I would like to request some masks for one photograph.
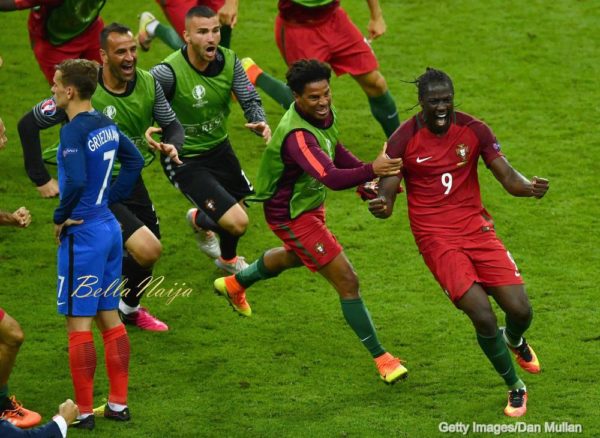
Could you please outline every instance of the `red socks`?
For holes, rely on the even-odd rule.
[[[93,388],[94,376],[96,365],[96,352],[91,331],[69,332],[69,362],[75,394],[75,400],[79,408],[81,414],[88,414],[93,412]]]
[[[105,331],[102,334],[104,343],[106,368],[110,384],[110,388],[108,401],[116,404],[127,405],[128,379],[128,373],[130,353],[130,345],[128,336],[125,328],[123,324]]]

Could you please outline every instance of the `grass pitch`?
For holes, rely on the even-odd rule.
[[[212,281],[221,273],[198,251],[184,218],[189,203],[165,179],[158,163],[145,170],[145,179],[160,217],[164,252],[154,272],[164,280],[143,302],[172,328],[162,335],[129,330],[132,344],[130,398],[133,421],[124,425],[99,420],[93,436],[172,437],[225,436],[430,437],[440,435],[440,423],[517,424],[502,415],[506,390],[479,349],[469,322],[448,301],[421,260],[409,230],[404,197],[399,196],[394,217],[384,222],[373,219],[352,191],[329,193],[327,222],[343,244],[360,277],[363,295],[386,348],[405,359],[411,377],[404,383],[387,388],[378,379],[374,365],[343,320],[336,294],[322,278],[301,268],[251,288],[248,297],[254,311],[251,319],[235,317],[224,300],[212,294]],[[405,2],[381,0],[389,31],[372,44],[403,120],[415,113],[416,88],[402,81],[414,80],[428,65],[445,70],[454,79],[458,108],[481,118],[493,128],[510,162],[525,175],[549,177],[552,186],[544,200],[510,198],[483,165],[479,172],[484,204],[496,220],[497,230],[522,270],[535,314],[528,336],[543,365],[542,375],[523,375],[530,395],[528,414],[519,421],[545,429],[545,422],[582,424],[584,436],[600,436],[598,376],[599,370],[600,319],[597,312],[600,208],[598,170],[600,143],[596,128],[600,112],[597,80],[599,76],[600,4],[592,1],[501,1]],[[0,115],[7,124],[10,143],[0,154],[0,208],[11,211],[26,204],[34,218],[29,230],[0,229],[0,305],[19,320],[27,335],[11,379],[10,386],[22,401],[50,419],[60,401],[72,396],[64,322],[55,309],[55,248],[50,217],[58,201],[40,199],[24,172],[16,125],[21,116],[50,92],[30,50],[26,28],[27,12],[0,13],[0,55],[5,62],[0,71]],[[277,4],[273,0],[242,1],[232,47],[241,57],[251,56],[267,71],[283,78],[286,69],[275,46],[272,28]],[[333,97],[341,119],[341,140],[363,160],[373,160],[385,138],[369,112],[365,96],[349,76],[332,80]],[[233,144],[249,177],[255,174],[262,148],[261,140],[245,131],[241,111],[234,110],[229,124]],[[265,225],[260,208],[250,208],[251,225],[239,248],[250,261],[279,242]],[[147,9],[164,18],[154,1],[108,1],[103,13],[105,22],[118,21],[137,29],[136,14]],[[369,13],[364,1],[347,1],[342,4],[365,32]],[[149,68],[170,53],[158,40],[149,53],[139,53],[139,66]],[[95,399],[100,404],[108,389],[98,337],[99,356]],[[272,127],[284,111],[263,94]],[[43,133],[46,145],[57,137],[57,129]],[[171,299],[165,295],[189,289],[186,295]],[[73,430],[68,436],[85,436],[88,432]]]

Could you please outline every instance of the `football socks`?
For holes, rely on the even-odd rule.
[[[133,308],[137,308],[143,295],[143,289],[148,283],[148,278],[152,276],[152,269],[146,268],[143,267],[136,262],[133,257],[129,255],[125,257],[124,256],[122,266],[123,276],[126,281],[121,299],[123,303]]]
[[[82,415],[92,413],[93,409],[93,391],[94,377],[96,365],[96,352],[91,331],[78,331],[69,333],[68,337],[69,341],[69,362],[75,394],[75,400]]]
[[[264,263],[264,253],[256,261],[251,264],[246,268],[235,275],[235,279],[239,284],[244,289],[248,288],[258,281],[264,280],[278,276],[279,273],[273,273],[268,270],[267,269]]]
[[[477,340],[481,348],[498,373],[504,380],[506,384],[510,387],[518,383],[519,379],[516,374],[511,355],[502,337],[501,331],[497,330],[495,335],[491,337],[486,337],[477,333]]]
[[[400,122],[396,105],[389,91],[386,91],[383,95],[375,97],[369,97],[368,99],[371,112],[376,120],[377,120],[383,129],[388,139],[394,131],[399,127]]]
[[[504,332],[509,343],[514,347],[518,346],[522,340],[522,336],[529,327],[531,323],[533,316],[533,310],[531,310],[530,317],[525,323],[523,323],[513,318],[506,314],[505,318],[506,326]]]
[[[127,405],[128,380],[128,376],[130,353],[130,345],[127,333],[123,324],[121,324],[102,333],[104,343],[106,368],[110,386],[108,399],[111,404]]]
[[[256,85],[274,100],[280,104],[286,111],[294,101],[294,98],[291,89],[283,82],[265,72],[264,72],[256,78]]]
[[[178,33],[171,26],[165,25],[159,23],[154,31],[154,36],[164,42],[168,46],[174,50],[181,48],[184,44]]]
[[[362,343],[371,354],[373,358],[380,356],[386,352],[381,345],[377,337],[374,325],[368,311],[361,298],[347,300],[343,299],[340,300],[343,314],[347,322],[359,338]]]

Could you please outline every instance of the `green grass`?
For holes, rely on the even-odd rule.
[[[147,297],[145,304],[172,327],[162,335],[130,330],[132,344],[130,398],[133,421],[125,425],[99,421],[94,436],[171,437],[222,436],[437,437],[439,422],[512,424],[502,413],[506,389],[478,348],[470,323],[448,301],[425,266],[415,246],[407,222],[404,195],[400,195],[394,217],[387,221],[375,221],[351,191],[329,194],[328,220],[360,276],[363,295],[387,349],[405,358],[411,375],[405,383],[388,388],[378,381],[373,364],[343,320],[336,294],[323,279],[301,268],[256,286],[248,293],[254,314],[249,320],[236,317],[223,300],[212,294],[212,282],[219,274],[210,261],[198,252],[183,217],[189,202],[169,184],[157,163],[145,171],[145,178],[160,217],[164,251],[155,273],[164,276],[163,288],[191,287],[191,296],[174,299]],[[524,376],[531,394],[526,423],[567,422],[583,424],[584,436],[600,436],[598,376],[600,321],[597,308],[600,259],[598,173],[600,142],[598,138],[600,54],[599,3],[591,1],[505,1],[403,2],[382,0],[389,32],[372,44],[404,120],[414,113],[416,87],[407,83],[432,65],[453,76],[459,108],[489,122],[511,163],[524,174],[549,177],[552,189],[543,200],[515,199],[506,194],[483,165],[480,170],[484,204],[494,216],[499,234],[523,271],[535,317],[528,335],[545,369],[540,376]],[[35,217],[29,230],[0,229],[0,305],[21,322],[27,336],[10,382],[20,399],[49,419],[60,401],[72,396],[64,321],[55,311],[55,247],[52,237],[51,214],[58,201],[41,199],[24,173],[16,125],[21,116],[50,92],[30,50],[26,28],[27,12],[0,14],[0,55],[5,61],[0,73],[0,115],[8,125],[9,146],[0,153],[0,208],[11,211],[25,204]],[[286,70],[273,40],[274,0],[241,1],[239,23],[233,34],[233,47],[240,56],[251,56],[266,70],[282,78]],[[340,114],[342,141],[364,160],[374,159],[385,138],[370,115],[365,97],[351,78],[344,76],[332,81],[335,102]],[[230,120],[231,140],[249,176],[255,175],[262,147],[260,140],[245,131],[241,111],[235,109]],[[260,207],[250,208],[251,224],[239,251],[251,260],[279,242],[265,225]],[[154,1],[109,1],[103,13],[105,22],[120,21],[137,28],[136,14],[147,8],[163,17]],[[157,41],[149,53],[139,53],[139,65],[148,69],[170,52]],[[364,1],[343,2],[358,25],[365,31],[368,14]],[[95,400],[100,402],[108,389],[98,337],[99,356]],[[273,128],[283,111],[265,96],[264,102]],[[58,135],[55,129],[43,134],[47,145]],[[74,430],[68,436],[90,435]]]

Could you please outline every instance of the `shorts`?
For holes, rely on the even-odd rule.
[[[2,321],[6,313],[5,313],[4,309],[0,308],[0,322]]]
[[[455,305],[475,282],[485,287],[523,284],[523,280],[516,264],[511,255],[504,246],[493,230],[481,232],[473,237],[466,239],[446,239],[439,237],[422,238],[419,243],[419,249],[425,262],[444,291]]]
[[[68,316],[80,316],[91,317],[96,315],[98,311],[114,310],[118,307],[120,296],[119,286],[121,278],[121,267],[123,254],[121,232],[119,224],[114,217],[104,221],[78,225],[77,229],[63,236],[58,250],[58,269],[57,302],[59,313]]]
[[[286,223],[273,224],[269,224],[270,229],[284,242],[284,248],[288,251],[293,251],[301,260],[306,267],[313,272],[318,271],[325,266],[341,253],[344,250],[335,237],[327,227],[325,223],[325,211],[323,207],[306,212]]]
[[[278,14],[275,25],[275,35],[277,44],[281,54],[288,66],[300,59],[316,59],[329,63],[337,76],[346,73],[354,76],[368,73],[378,69],[378,62],[370,46],[358,28],[353,24],[345,11],[341,8],[337,8],[330,20],[315,24],[292,23],[284,21]]]
[[[173,165],[168,157],[160,156],[164,171],[171,182],[177,188],[197,207],[207,214],[216,223],[230,208],[249,195],[254,193],[253,187],[245,175],[235,154],[229,142],[225,141],[214,148],[199,156],[191,157],[180,157],[183,165]]]
[[[69,41],[58,46],[52,45],[48,40],[31,35],[31,41],[33,52],[44,75],[50,84],[53,85],[53,78],[55,71],[55,66],[64,60],[81,58],[96,61],[100,64],[103,64],[100,56],[100,33],[104,26],[102,21],[99,17],[92,25],[81,34]]]
[[[124,244],[136,231],[146,225],[159,240],[161,237],[159,223],[155,210],[141,176],[137,180],[129,199],[123,202],[110,205],[110,208],[121,226],[123,239]]]
[[[165,15],[178,34],[183,38],[183,32],[185,29],[185,15],[193,6],[208,6],[216,12],[223,7],[225,0],[156,0],[162,9]]]

